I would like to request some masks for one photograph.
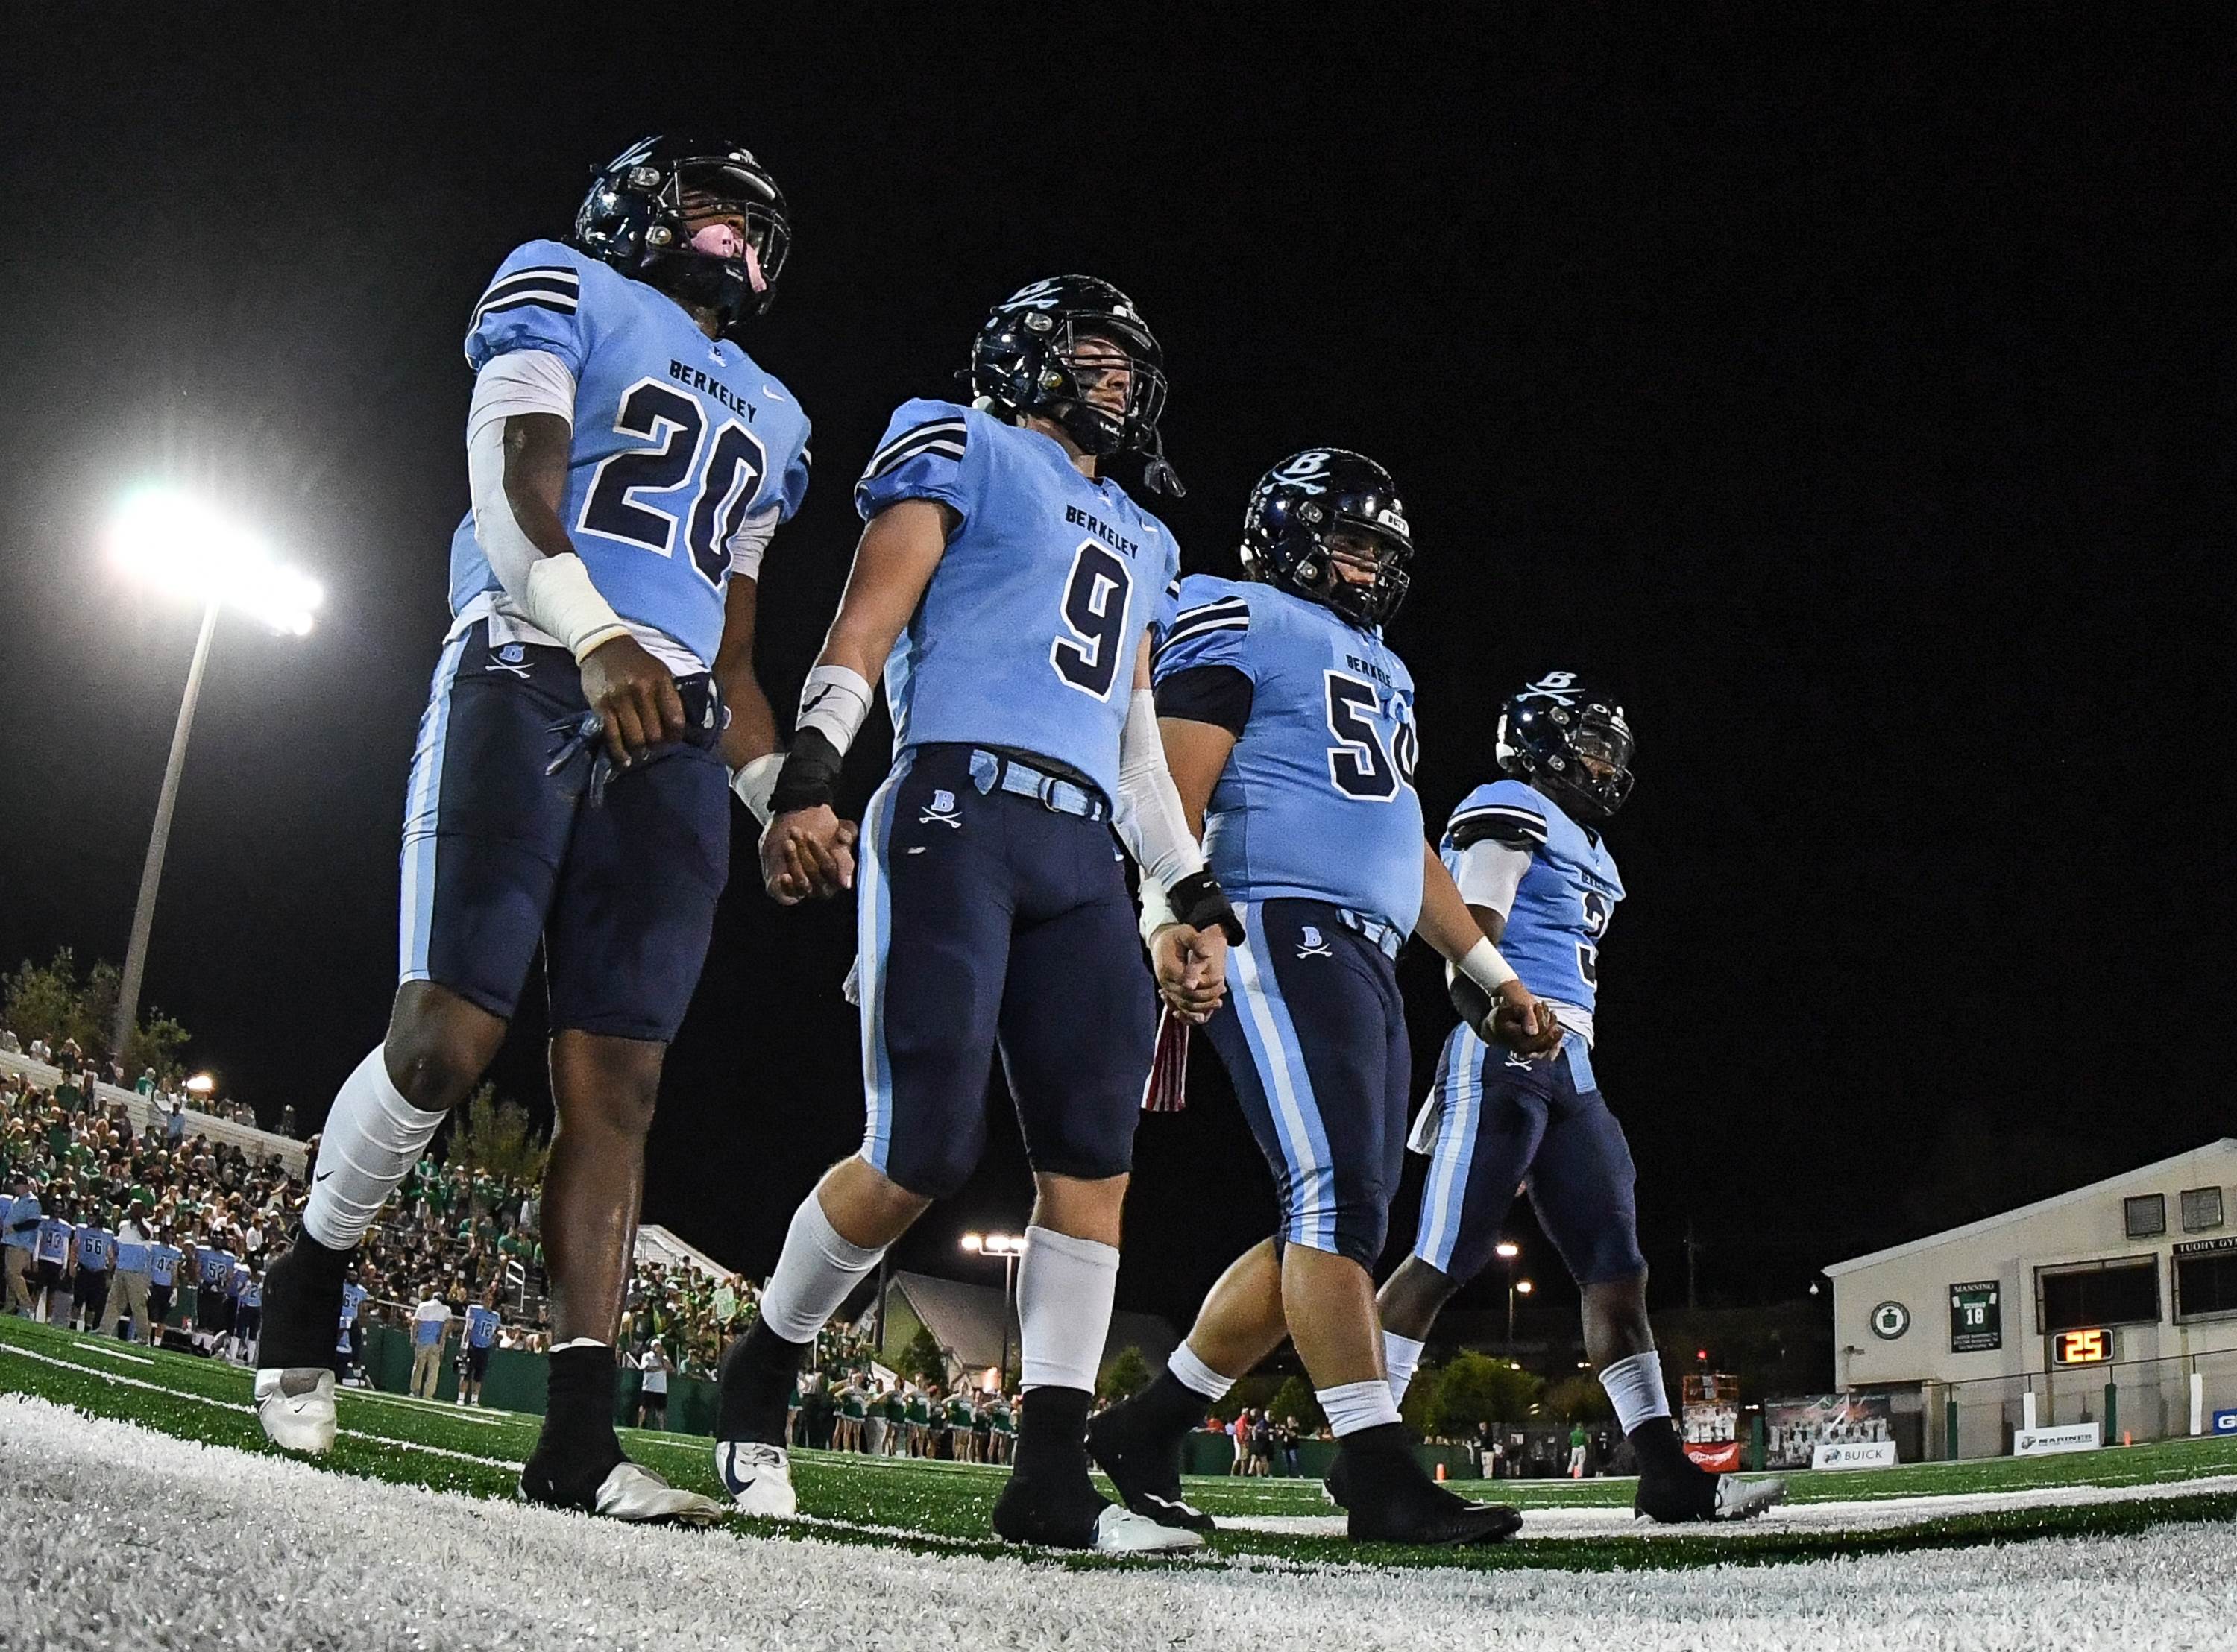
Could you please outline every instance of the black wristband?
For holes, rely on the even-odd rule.
[[[841,753],[820,730],[811,727],[797,731],[769,798],[770,818],[787,813],[832,804],[843,760]]]
[[[1177,920],[1195,929],[1220,928],[1231,944],[1241,944],[1245,932],[1226,895],[1208,869],[1180,879],[1168,891],[1168,900]]]

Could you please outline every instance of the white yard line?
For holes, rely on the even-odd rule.
[[[88,1352],[152,1368],[156,1363],[154,1359],[108,1346],[101,1343],[74,1339],[70,1346]]]
[[[492,1647],[668,1652],[677,1647],[782,1647],[791,1652],[905,1645],[914,1652],[1058,1652],[1129,1645],[1221,1652],[1446,1652],[1460,1642],[1509,1652],[1619,1646],[1625,1652],[2135,1652],[2227,1646],[2237,1616],[2237,1530],[2191,1524],[2139,1536],[1877,1555],[1780,1566],[1613,1572],[1330,1568],[1078,1570],[1016,1558],[633,1528],[485,1499],[329,1475],[296,1460],[190,1443],[20,1396],[0,1397],[0,1645],[148,1649],[316,1644],[328,1652],[477,1652]],[[223,1532],[225,1542],[169,1546],[160,1609],[149,1608],[144,1570],[115,1563],[115,1533],[186,1530]]]

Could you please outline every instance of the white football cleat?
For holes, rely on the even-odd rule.
[[[719,1442],[716,1448],[716,1465],[719,1478],[739,1512],[757,1517],[788,1518],[798,1514],[796,1494],[789,1478],[789,1454],[784,1447],[751,1441]]]
[[[1132,1555],[1191,1550],[1203,1547],[1204,1538],[1198,1531],[1169,1526],[1113,1504],[1105,1507],[1098,1517],[1092,1547],[1094,1552],[1112,1555]]]
[[[256,1373],[253,1391],[258,1419],[267,1438],[284,1450],[321,1455],[332,1447],[337,1433],[333,1372],[329,1367],[261,1370]]]
[[[1713,1518],[1723,1522],[1752,1518],[1786,1499],[1787,1487],[1785,1480],[1771,1479],[1744,1482],[1737,1475],[1726,1473],[1719,1477]]]
[[[720,1504],[704,1495],[672,1487],[657,1474],[626,1458],[613,1468],[598,1487],[592,1511],[596,1516],[639,1523],[670,1522],[694,1526],[713,1525],[727,1518],[727,1511]]]

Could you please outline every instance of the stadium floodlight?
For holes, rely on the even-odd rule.
[[[1532,1281],[1527,1279],[1518,1280],[1515,1288],[1521,1294],[1527,1295],[1530,1294],[1534,1288]]]
[[[111,550],[118,565],[137,581],[159,589],[192,597],[208,606],[226,606],[255,617],[281,634],[308,635],[323,595],[316,581],[279,562],[261,537],[228,519],[200,498],[168,489],[147,487],[127,497],[111,526]]]
[[[184,1087],[186,1090],[198,1098],[207,1097],[215,1088],[215,1081],[210,1074],[204,1072],[194,1075],[186,1081]]]
[[[118,567],[142,584],[201,602],[203,610],[152,827],[119,991],[113,1033],[113,1055],[127,1060],[137,1013],[153,913],[188,737],[219,613],[228,607],[248,615],[283,635],[308,635],[323,595],[315,581],[278,561],[264,541],[192,495],[151,486],[127,496],[110,526],[109,550]]]
[[[960,1241],[960,1247],[967,1252],[973,1254],[980,1254],[984,1247],[984,1240],[982,1235],[975,1232],[964,1234]]]
[[[1495,1247],[1495,1253],[1499,1258],[1511,1261],[1520,1255],[1520,1246],[1514,1242],[1508,1241],[1501,1241]]]

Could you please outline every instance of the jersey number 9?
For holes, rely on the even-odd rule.
[[[1086,540],[1077,550],[1058,612],[1066,630],[1052,642],[1048,655],[1053,669],[1067,685],[1103,701],[1109,698],[1122,660],[1127,657],[1124,635],[1130,603],[1131,576],[1126,563],[1097,540]]]

